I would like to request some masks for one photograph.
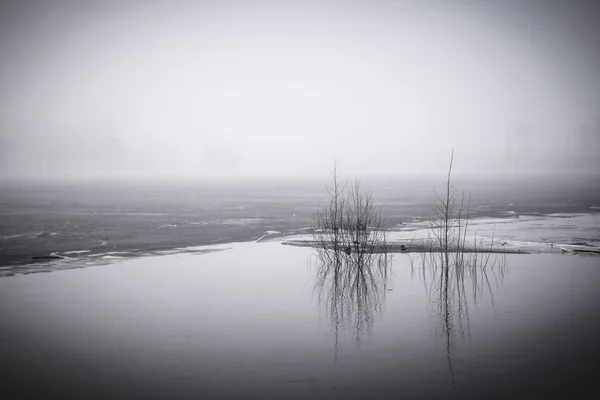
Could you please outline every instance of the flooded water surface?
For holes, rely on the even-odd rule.
[[[312,249],[291,247],[271,242],[235,244],[226,249],[200,255],[177,255],[132,259],[116,264],[46,274],[20,275],[0,280],[0,333],[5,394],[74,397],[96,394],[109,397],[247,398],[527,398],[558,393],[583,399],[590,389],[598,393],[591,379],[598,370],[598,311],[600,272],[597,257],[570,255],[506,255],[504,264],[489,269],[486,276],[468,276],[460,281],[447,282],[432,265],[399,253],[378,273],[369,272],[371,280],[349,270],[349,279],[320,279],[324,273]]]

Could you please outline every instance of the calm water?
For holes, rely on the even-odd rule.
[[[40,274],[21,275],[0,279],[0,349],[3,394],[16,397],[27,396],[78,398],[96,394],[103,397],[234,399],[238,398],[536,398],[558,395],[564,398],[596,398],[600,392],[594,380],[600,370],[598,360],[600,258],[596,256],[556,255],[507,255],[504,266],[487,270],[489,274],[441,284],[442,276],[430,266],[423,267],[417,255],[396,254],[386,273],[367,281],[351,274],[352,286],[317,279],[322,267],[315,259],[313,250],[268,243],[235,243],[201,255],[184,254],[130,259],[110,265]]]

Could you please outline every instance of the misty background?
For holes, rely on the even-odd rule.
[[[8,1],[0,5],[0,177],[4,179],[181,179],[215,180],[232,178],[317,176],[328,174],[334,156],[344,172],[352,174],[431,174],[446,170],[451,148],[455,150],[457,173],[491,174],[534,173],[593,173],[600,170],[600,44],[600,8],[591,2],[521,1],[344,1],[144,1]]]

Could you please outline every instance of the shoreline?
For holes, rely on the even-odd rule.
[[[458,253],[473,253],[484,254],[488,253],[497,254],[558,254],[571,253],[576,254],[581,253],[600,254],[600,247],[583,245],[556,244],[556,246],[543,243],[523,243],[519,245],[505,243],[503,244],[495,244],[491,247],[484,246],[480,248],[471,245],[467,245]],[[384,245],[376,246],[371,250],[375,253],[441,253],[445,251],[443,248],[424,241],[416,243],[411,240],[402,240],[388,243]],[[284,245],[317,248],[317,242],[310,240],[288,240],[281,243]],[[447,252],[458,252],[453,247]]]

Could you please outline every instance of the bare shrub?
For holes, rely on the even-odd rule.
[[[340,250],[347,254],[354,252],[362,254],[387,251],[387,234],[384,228],[384,220],[381,210],[375,206],[371,192],[362,190],[360,181],[357,177],[350,187],[346,182],[341,182],[335,162],[332,174],[332,184],[326,187],[329,198],[327,204],[323,207],[319,206],[316,221],[316,228],[313,234],[314,243],[318,250],[333,250],[331,256],[338,257]]]

